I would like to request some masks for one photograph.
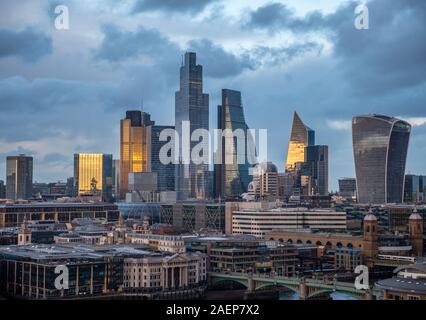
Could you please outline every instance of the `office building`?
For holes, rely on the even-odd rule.
[[[134,297],[138,296],[144,299],[155,299],[200,298],[204,291],[207,279],[206,270],[206,256],[201,253],[183,253],[169,254],[150,251],[145,246],[123,245],[100,246],[76,244],[68,245],[61,244],[56,246],[46,245],[32,246],[28,245],[0,248],[0,293],[13,298],[42,300],[96,298],[101,299],[123,297]],[[55,280],[58,275],[54,269],[59,265],[67,265],[69,277],[69,288],[65,290],[55,288]]]
[[[20,155],[18,156],[8,156],[6,160],[6,198],[11,200],[26,199],[30,199],[32,196],[33,174],[33,158],[29,156]]]
[[[356,179],[354,178],[342,178],[338,180],[339,188],[339,195],[347,199],[355,199],[356,197]]]
[[[73,181],[77,196],[83,197],[87,196],[98,197],[104,201],[111,201],[112,197],[112,155],[95,153],[82,153],[74,155],[74,176]]]
[[[118,199],[119,195],[119,190],[120,172],[120,160],[113,159],[113,172],[112,176],[113,180],[113,195],[115,199]]]
[[[161,192],[164,191],[175,191],[175,163],[164,164],[161,162],[160,155],[161,148],[171,140],[170,136],[167,141],[160,141],[160,136],[163,131],[166,133],[167,131],[174,132],[175,127],[171,126],[153,125],[151,135],[151,171],[157,173],[158,180],[157,185],[157,190]]]
[[[5,199],[6,197],[6,186],[3,180],[0,180],[0,199]]]
[[[225,229],[225,206],[222,204],[211,204],[192,202],[180,202],[173,204],[161,204],[159,214],[160,223],[162,223],[174,226],[178,232],[193,233],[202,230],[209,230],[217,232],[223,232]]]
[[[150,152],[151,132],[150,128],[153,124],[149,114],[136,110],[126,112],[126,118],[122,119],[120,123],[120,164],[119,177],[120,199],[124,199],[126,194],[128,191],[128,174],[132,172],[151,172],[151,156]]]
[[[402,203],[404,194],[404,181],[406,160],[411,129],[411,125],[404,121],[394,118],[382,115],[371,114],[371,115],[354,116],[352,122],[353,150],[354,154],[357,188],[357,198],[359,203],[372,203],[376,204],[393,203]]]
[[[314,145],[306,147],[305,152],[305,163],[308,170],[309,177],[310,181],[310,187],[308,195],[328,195],[328,146],[322,145]]]
[[[209,197],[208,192],[209,181],[208,183],[209,172],[208,163],[195,164],[193,160],[188,158],[195,146],[201,144],[203,151],[199,153],[202,158],[209,157],[209,145],[208,141],[196,142],[198,141],[189,141],[190,150],[183,150],[182,145],[184,139],[188,139],[196,129],[204,129],[209,130],[209,98],[208,94],[203,93],[203,71],[202,66],[196,64],[196,53],[192,52],[186,52],[184,58],[183,64],[180,68],[180,87],[175,96],[175,129],[180,138],[179,153],[179,164],[176,165],[176,176],[175,185],[178,200],[195,199],[205,199]],[[187,125],[189,125],[189,137],[183,134]],[[207,151],[207,154],[202,153]]]
[[[276,166],[271,162],[266,162],[256,165],[253,169],[253,181],[249,185],[248,190],[248,194],[254,199],[259,200],[257,199],[270,200],[277,199],[279,194],[278,183],[278,171]]]
[[[241,92],[228,89],[222,89],[222,105],[218,105],[218,129],[221,130],[218,140],[218,150],[216,151],[215,178],[215,198],[235,197],[247,192],[249,183],[252,180],[249,174],[250,160],[248,153],[254,151],[248,144],[248,127],[245,120],[241,97]]]
[[[107,221],[117,221],[120,213],[116,205],[112,204],[104,203],[56,202],[34,202],[36,203],[14,204],[8,204],[0,205],[0,228],[7,227],[20,227],[24,220],[40,221],[51,220],[62,222],[71,222],[73,219],[80,218],[101,219]]]
[[[425,202],[426,186],[426,176],[418,175],[414,175],[408,174],[410,175],[405,175],[404,190],[404,203],[421,203]]]
[[[295,169],[296,163],[305,161],[305,148],[315,144],[315,131],[306,126],[302,121],[297,112],[294,112],[293,120],[288,148],[287,158],[286,165],[286,170]]]

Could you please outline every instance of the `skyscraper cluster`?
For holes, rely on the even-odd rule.
[[[152,192],[175,192],[175,200],[237,199],[249,194],[255,198],[289,198],[293,196],[329,196],[328,184],[329,164],[328,145],[315,145],[315,131],[304,123],[298,113],[294,112],[284,173],[279,173],[276,166],[269,162],[256,164],[256,152],[250,130],[246,122],[241,91],[222,89],[222,102],[217,108],[217,122],[218,136],[216,149],[210,151],[211,143],[201,135],[196,136],[198,130],[209,131],[209,95],[203,91],[203,67],[197,63],[195,52],[185,52],[180,69],[180,85],[175,94],[175,125],[156,125],[150,114],[141,110],[129,110],[120,122],[120,159],[114,161],[111,154],[81,153],[74,155],[74,176],[68,179],[66,187],[72,190],[71,195],[81,197],[97,197],[105,201],[124,200],[129,193]],[[422,176],[405,175],[405,170],[411,125],[405,121],[384,115],[371,114],[352,117],[352,136],[356,178],[346,178],[339,180],[341,195],[359,202],[377,204],[425,201],[426,183]],[[6,157],[6,183],[0,181],[0,198],[15,200],[33,198],[33,158],[24,155]],[[210,159],[213,152],[214,171],[210,171],[209,164],[204,159]],[[168,143],[175,147],[165,155],[161,152]],[[203,161],[195,161],[192,151],[199,149],[197,156]],[[163,156],[176,160],[165,164]],[[185,136],[188,136],[189,145],[185,146]]]

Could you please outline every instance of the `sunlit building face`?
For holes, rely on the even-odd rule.
[[[112,164],[113,162],[111,154],[89,153],[74,154],[74,189],[77,196],[95,196],[99,197],[104,201],[112,201],[112,191],[113,181],[112,177],[113,175]]]
[[[294,112],[293,124],[292,125],[291,134],[288,147],[288,151],[286,165],[286,169],[289,170],[295,169],[296,163],[305,162],[305,147],[310,146],[315,144],[315,132],[304,124],[297,113],[298,112]]]
[[[126,114],[126,118],[121,120],[120,125],[120,181],[119,185],[120,193],[120,198],[124,198],[126,193],[128,190],[128,174],[132,172],[149,172],[151,169],[150,151],[151,129],[151,121],[149,116],[150,115],[137,110],[135,111],[128,111]]]
[[[411,126],[407,122],[397,119],[380,115],[366,115],[354,117],[352,123],[353,146],[355,165],[358,202],[363,203],[399,203],[403,201],[405,167]]]

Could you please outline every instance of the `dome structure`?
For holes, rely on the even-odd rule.
[[[364,221],[377,221],[377,217],[372,213],[372,209],[370,207],[368,214],[364,217]]]

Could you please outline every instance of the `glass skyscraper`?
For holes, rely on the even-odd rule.
[[[120,198],[123,199],[128,191],[128,175],[132,172],[151,172],[150,147],[150,142],[151,140],[149,127],[152,125],[149,114],[136,110],[126,112],[126,118],[122,119],[120,123],[120,163],[119,190]]]
[[[388,203],[400,203],[403,201],[404,187],[404,179],[406,160],[411,129],[411,125],[404,121],[391,117],[373,114],[354,117],[352,121],[353,149],[354,154],[357,188],[357,198],[359,203],[373,203],[377,204]]]
[[[311,186],[310,195],[328,195],[328,146],[324,145],[315,145],[306,147],[305,152],[305,162],[308,169],[310,178]]]
[[[191,158],[186,164],[183,156],[182,139],[186,138],[183,134],[183,121],[189,121],[189,135],[191,136],[195,129],[209,129],[209,95],[203,93],[203,71],[202,66],[196,64],[196,53],[190,52],[186,52],[184,58],[184,62],[180,69],[180,89],[175,94],[175,128],[180,138],[179,157],[179,162],[176,166],[175,186],[178,200],[195,199],[204,199],[208,197],[209,181],[208,183],[209,172],[208,163],[195,164]],[[196,141],[190,141],[190,150],[183,150],[190,155],[195,146],[200,143]],[[204,150],[208,152],[209,141],[203,141]]]
[[[74,154],[74,187],[78,196],[100,196],[105,201],[112,201],[113,174],[113,160],[111,154],[87,153]]]
[[[23,155],[16,156],[8,156],[6,159],[6,198],[12,200],[25,199],[29,199],[32,197],[33,175],[33,157]]]
[[[218,164],[215,164],[215,197],[238,196],[248,191],[248,185],[253,178],[249,175],[249,170],[250,166],[248,157],[249,147],[247,143],[248,127],[245,121],[244,113],[241,98],[241,93],[234,90],[222,89],[222,105],[218,105],[218,129],[223,130],[230,130],[219,137],[222,141],[220,145],[221,149],[216,151],[216,156],[220,158]],[[238,140],[237,133],[234,136],[235,130],[242,132],[244,140]],[[239,157],[245,163],[238,163]],[[226,161],[226,156],[232,161]],[[238,146],[239,142],[243,145]]]
[[[175,166],[173,163],[167,164],[163,164],[160,159],[160,151],[162,147],[169,142],[171,138],[167,141],[160,141],[160,135],[163,130],[174,130],[174,126],[153,125],[151,133],[151,164],[152,172],[156,172],[158,178],[157,187],[158,191],[175,191]]]
[[[287,158],[286,165],[286,169],[289,170],[295,169],[296,163],[305,161],[305,147],[311,146],[315,144],[315,131],[306,126],[302,121],[296,111],[294,114],[291,132],[288,148]]]

